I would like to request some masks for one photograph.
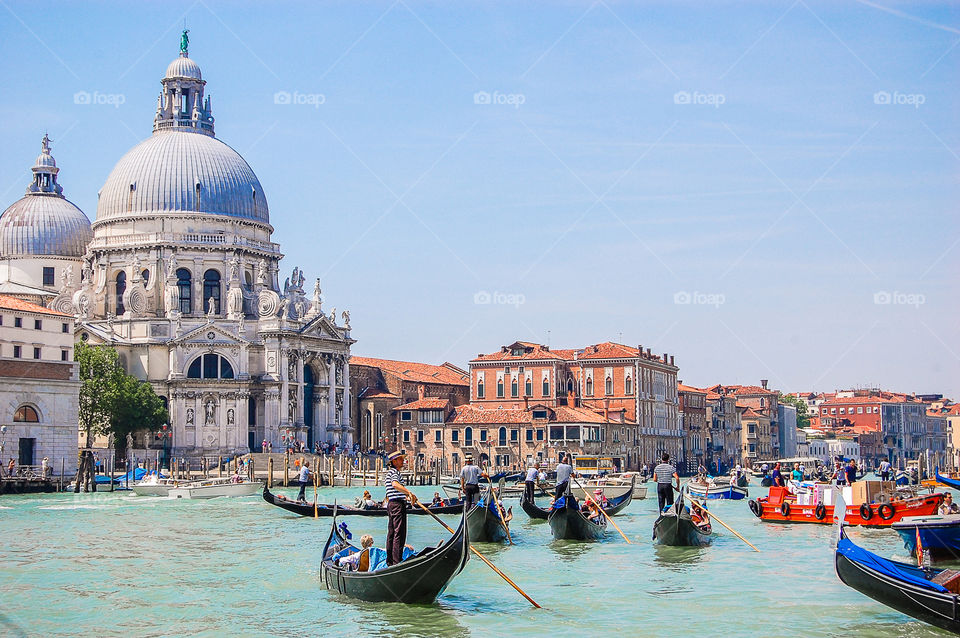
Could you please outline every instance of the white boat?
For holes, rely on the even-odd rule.
[[[155,474],[151,474],[132,487],[133,492],[139,496],[167,496],[170,489],[182,484],[186,485],[189,482],[176,480],[169,478],[158,478]]]
[[[236,497],[250,496],[257,494],[262,490],[263,484],[258,481],[244,481],[236,483],[232,482],[231,478],[224,477],[191,483],[172,488],[168,492],[168,498],[205,499],[225,496]]]
[[[641,500],[647,498],[647,485],[643,482],[639,473],[633,472],[624,472],[626,473],[610,474],[598,479],[594,479],[588,482],[587,485],[595,488],[599,486],[603,486],[605,495],[609,498],[625,493],[623,492],[617,492],[612,488],[621,487],[629,487],[635,475],[637,479],[634,485],[632,498],[636,500]]]
[[[685,486],[686,493],[690,496],[700,499],[709,499],[742,500],[748,496],[748,488],[736,486],[729,480],[713,480],[709,479],[705,482],[694,479],[688,482]]]

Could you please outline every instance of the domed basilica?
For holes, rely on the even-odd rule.
[[[76,316],[76,337],[89,343],[115,346],[128,372],[149,382],[169,404],[173,454],[229,454],[259,447],[264,439],[278,446],[283,437],[294,437],[312,447],[315,441],[351,445],[349,381],[350,313],[324,312],[319,279],[305,289],[306,277],[298,267],[287,276],[280,274],[281,247],[272,241],[267,197],[255,173],[236,151],[215,137],[213,114],[199,65],[188,56],[186,36],[179,56],[167,67],[157,104],[152,136],[132,148],[114,167],[100,191],[94,224],[64,197],[46,135],[27,195],[7,209],[0,218],[0,293],[15,294]]]

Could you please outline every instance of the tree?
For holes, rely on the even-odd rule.
[[[797,428],[806,428],[810,426],[811,418],[806,403],[798,397],[790,395],[785,395],[781,393],[778,398],[779,402],[794,406],[797,411]]]
[[[142,429],[156,430],[169,420],[169,415],[163,401],[153,390],[148,382],[138,380],[124,371],[115,348],[104,346],[92,346],[80,341],[75,348],[75,358],[79,366],[79,375],[81,380],[79,422],[87,438],[87,448],[91,445],[93,435],[114,434],[117,449],[123,449],[126,435]]]

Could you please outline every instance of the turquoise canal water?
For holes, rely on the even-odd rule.
[[[795,636],[922,637],[946,634],[880,605],[841,584],[832,569],[831,526],[764,525],[751,514],[745,501],[716,503],[714,511],[762,550],[758,555],[721,527],[713,545],[705,548],[664,548],[650,543],[657,499],[637,501],[615,519],[634,544],[628,545],[613,530],[599,543],[552,542],[547,523],[532,523],[514,501],[513,546],[477,546],[545,608],[535,610],[479,560],[472,559],[435,605],[424,607],[356,602],[324,590],[318,580],[318,559],[329,531],[330,519],[305,519],[285,513],[255,497],[192,502],[119,494],[0,496],[0,636],[78,635],[115,636],[320,636],[622,636],[687,635],[714,636],[790,635]],[[882,554],[909,560],[897,535],[891,530],[852,530],[855,541]],[[428,517],[410,517],[408,541],[418,548],[446,537],[445,531]],[[386,519],[346,518],[354,535],[371,532],[382,547]],[[351,501],[363,488],[327,488],[320,490],[320,501]],[[416,488],[420,496],[431,496],[434,488]],[[752,486],[751,497],[767,490]]]

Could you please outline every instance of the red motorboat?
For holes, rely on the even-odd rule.
[[[903,497],[882,495],[874,499],[852,499],[852,504],[847,505],[845,524],[873,527],[888,527],[908,516],[927,516],[935,514],[944,496],[941,492],[924,495],[910,495]],[[757,517],[766,522],[789,523],[808,523],[831,524],[833,520],[835,498],[818,498],[821,494],[805,494],[806,498],[800,498],[785,487],[770,487],[768,497],[761,497],[749,502],[750,509]],[[826,485],[827,489],[838,490]]]

